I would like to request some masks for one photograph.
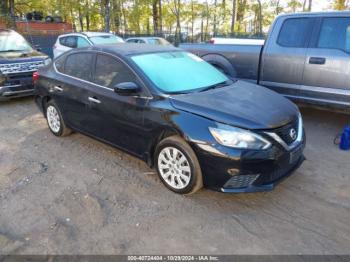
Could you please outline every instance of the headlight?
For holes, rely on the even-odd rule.
[[[209,127],[210,132],[218,143],[222,145],[234,148],[243,149],[253,149],[257,150],[262,149],[268,149],[272,144],[261,136],[250,131],[226,125],[221,124],[217,124],[217,127]]]
[[[51,58],[46,58],[44,61],[44,65],[46,66],[50,64],[52,62]]]

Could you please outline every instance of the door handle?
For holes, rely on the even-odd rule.
[[[326,58],[318,57],[310,57],[309,60],[309,64],[315,64],[320,65],[325,64],[326,60]]]
[[[88,100],[91,102],[99,104],[101,103],[101,101],[93,97],[88,97]]]
[[[60,92],[64,91],[62,90],[64,89],[59,86],[54,86],[54,90]]]

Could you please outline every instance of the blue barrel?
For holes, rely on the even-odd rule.
[[[340,146],[339,144],[341,150],[350,150],[350,125],[346,127],[343,132],[341,137],[340,144]]]

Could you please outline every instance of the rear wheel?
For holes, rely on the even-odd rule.
[[[70,134],[71,130],[67,128],[64,122],[61,114],[60,111],[57,106],[53,101],[49,101],[46,105],[46,117],[49,128],[52,133],[57,136],[66,136]]]
[[[197,158],[191,147],[182,139],[177,136],[174,136],[163,139],[159,144],[156,150],[155,159],[156,169],[161,180],[166,187],[172,191],[181,194],[191,194],[196,192],[203,187],[202,176],[201,169]]]

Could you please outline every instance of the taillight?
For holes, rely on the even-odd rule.
[[[215,42],[215,40],[213,39],[211,39],[207,42],[210,44],[214,44]]]
[[[33,72],[33,84],[35,84],[39,79],[39,74],[36,70],[36,72]]]

